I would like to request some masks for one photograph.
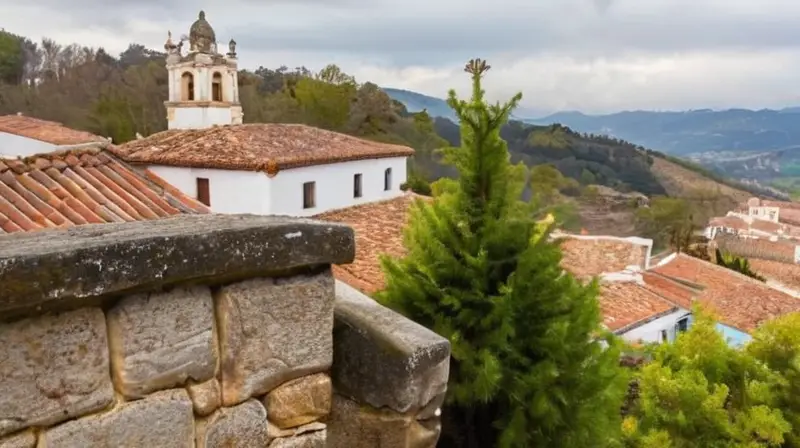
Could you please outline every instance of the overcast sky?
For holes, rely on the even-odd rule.
[[[492,67],[485,85],[491,99],[503,99],[520,90],[524,93],[523,106],[541,111],[574,110],[596,113],[635,109],[663,110],[740,107],[754,108],[800,106],[800,0],[271,0],[42,0],[32,1],[0,0],[1,27],[32,38],[51,37],[61,42],[103,47],[116,54],[133,41],[161,50],[168,29],[177,35],[186,33],[202,7],[222,44],[235,37],[241,62],[245,68],[305,65],[313,70],[334,62],[357,79],[442,97],[450,87],[464,93],[468,80],[461,68],[472,57],[486,58]]]

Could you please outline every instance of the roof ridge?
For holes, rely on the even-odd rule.
[[[106,150],[107,143],[99,142],[91,142],[93,143],[88,143],[83,147],[76,147],[72,148],[68,147],[52,151],[39,153],[27,156],[21,156],[15,159],[25,163],[30,163],[40,158],[49,159],[59,157],[64,157],[70,155],[98,154]]]

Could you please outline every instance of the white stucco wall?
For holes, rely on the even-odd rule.
[[[197,198],[197,178],[209,179],[210,207],[214,213],[247,213],[265,215],[309,216],[340,208],[397,197],[403,194],[399,186],[406,181],[406,157],[389,158],[364,160],[283,170],[272,178],[261,172],[187,168],[163,166],[148,166],[152,171],[189,196]],[[315,182],[315,208],[303,209],[303,186],[304,182]],[[362,197],[354,198],[354,174],[362,174]],[[392,168],[391,188],[384,192],[384,173],[387,168]]]
[[[216,125],[221,125],[242,124],[242,114],[240,106],[222,107],[192,107],[168,106],[168,129],[202,129],[209,128]]]
[[[676,337],[676,325],[678,321],[685,317],[689,316],[689,327],[691,327],[692,319],[690,311],[680,308],[678,310],[658,318],[639,326],[637,326],[624,333],[620,334],[620,337],[625,340],[631,342],[658,343],[662,343],[662,330],[666,330],[668,339],[671,343]]]
[[[55,145],[38,140],[20,136],[3,132],[0,132],[0,155],[14,157],[23,156],[27,156],[54,151],[57,147]]]
[[[281,171],[272,179],[271,194],[271,208],[273,214],[283,214],[293,216],[309,216],[340,208],[396,197],[403,194],[399,186],[406,181],[406,157],[395,157],[393,158],[373,159],[307,167]],[[303,210],[303,183],[312,181],[316,183],[316,207]],[[362,174],[362,198],[354,198],[354,176],[357,172]],[[392,181],[390,190],[384,192],[384,173],[387,168],[392,168]]]
[[[209,187],[210,207],[213,212],[227,214],[247,213],[262,215],[270,214],[270,180],[264,173],[245,171],[239,171],[174,167],[166,166],[150,166],[149,169],[186,194],[197,199],[197,178],[205,178],[209,180]]]

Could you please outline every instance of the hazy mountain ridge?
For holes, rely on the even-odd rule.
[[[686,111],[625,111],[613,114],[593,115],[575,111],[564,111],[538,118],[521,118],[524,123],[541,126],[558,123],[580,133],[610,136],[668,154],[688,159],[725,176],[742,181],[764,185],[777,184],[783,188],[800,183],[800,112],[800,107],[788,107],[778,110],[767,109],[755,110],[736,108],[724,110],[701,109]],[[453,113],[444,100],[408,91],[388,89],[387,93],[395,99],[417,110],[427,109],[430,115],[454,120]]]

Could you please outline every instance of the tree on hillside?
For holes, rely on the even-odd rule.
[[[748,352],[731,347],[716,328],[713,317],[697,309],[692,327],[672,344],[663,344],[655,350],[654,359],[642,369],[639,379],[639,398],[630,416],[622,423],[626,446],[633,448],[648,448],[735,447],[750,448],[783,446],[792,430],[781,408],[789,401],[797,406],[797,395],[788,395],[791,390],[797,391],[796,386],[787,386],[783,378]],[[751,350],[778,365],[786,366],[785,361],[797,363],[797,337],[789,335],[782,330],[769,330],[763,333],[758,347]],[[780,333],[783,342],[791,339],[795,346],[789,351],[771,338]],[[796,335],[798,329],[796,320],[793,324]]]
[[[687,252],[692,241],[692,237],[699,226],[695,221],[692,208],[688,202],[680,198],[656,197],[651,200],[649,207],[638,210],[636,215],[637,225],[642,235],[653,239],[657,247],[666,247],[679,252]]]
[[[472,98],[460,101],[451,90],[448,102],[461,121],[461,147],[443,150],[444,160],[457,169],[457,179],[441,179],[434,184],[434,200],[430,203],[419,201],[413,206],[404,241],[409,254],[401,259],[383,259],[387,285],[377,299],[449,339],[453,348],[447,404],[444,411],[445,428],[440,446],[490,447],[567,446],[609,446],[619,428],[619,409],[627,384],[618,364],[619,351],[615,340],[601,332],[596,285],[582,285],[560,268],[560,249],[547,238],[553,223],[534,221],[532,207],[519,199],[526,181],[524,165],[511,165],[507,146],[499,131],[522,96],[518,94],[507,103],[488,105],[480,81],[490,66],[480,59],[470,61],[465,68],[472,78]]]

